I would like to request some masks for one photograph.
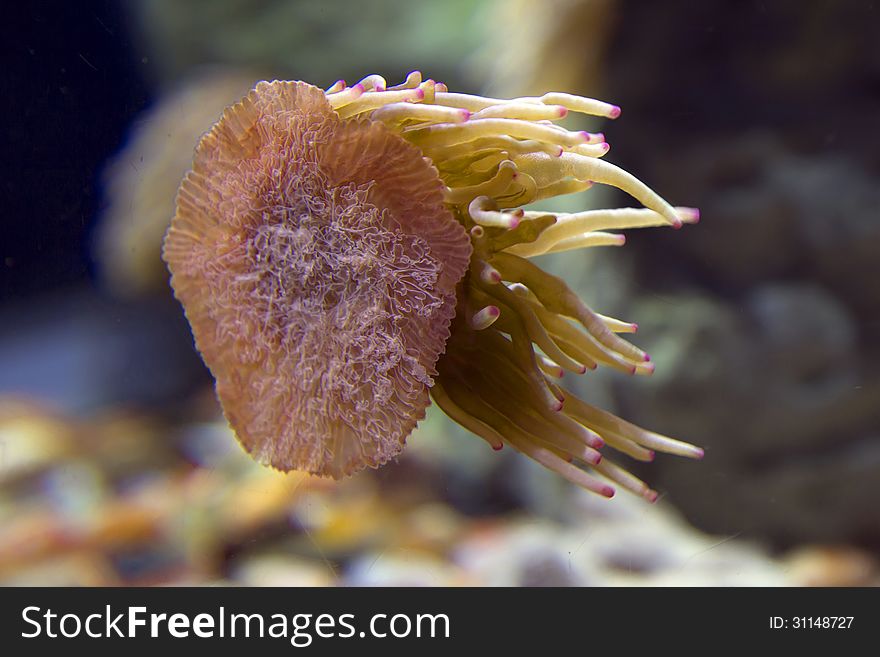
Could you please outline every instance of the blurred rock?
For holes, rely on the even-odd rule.
[[[667,303],[652,299],[636,302],[634,312],[643,325],[640,344],[650,352],[658,368],[653,380],[620,385],[616,389],[630,419],[705,446],[707,456],[700,465],[659,458],[653,467],[652,481],[704,527],[716,532],[737,531],[773,537],[780,541],[833,540],[843,534],[868,540],[880,536],[880,520],[872,510],[880,473],[880,443],[875,428],[880,417],[880,381],[867,379],[861,372],[855,325],[844,305],[815,285],[768,284],[757,289],[736,314],[730,305],[686,295],[669,295]]]
[[[486,586],[581,586],[595,583],[583,570],[573,568],[569,556],[569,541],[563,540],[561,527],[542,519],[534,518],[514,518],[507,522],[491,522],[479,524],[456,546],[453,558],[465,571],[473,574]]]
[[[163,237],[174,214],[176,193],[185,174],[192,166],[193,152],[202,134],[211,128],[227,106],[244,96],[259,78],[258,74],[239,70],[215,70],[187,80],[136,120],[127,144],[108,164],[104,172],[106,208],[98,228],[95,249],[103,285],[117,295],[130,298],[156,291],[170,292],[167,283],[169,275],[160,256]]]
[[[783,564],[788,570],[793,581],[799,586],[844,587],[880,586],[880,568],[876,556],[848,546],[804,546],[785,556]]]
[[[378,553],[367,553],[357,558],[346,571],[344,582],[346,586],[451,586],[472,585],[477,583],[467,579],[457,567],[431,555],[422,554],[416,551],[400,551],[386,550]]]
[[[690,527],[668,501],[661,499],[655,506],[647,507],[636,498],[618,496],[605,509],[583,493],[579,499],[583,516],[582,523],[590,532],[581,540],[580,559],[597,559],[605,585],[675,586],[778,586],[790,583],[787,576],[760,546],[742,540],[737,534],[716,536],[707,535]]]
[[[772,172],[771,184],[790,204],[799,220],[791,239],[794,248],[803,247],[803,257],[811,274],[824,283],[859,317],[876,327],[880,317],[880,266],[877,255],[880,251],[880,187],[877,174],[870,174],[856,159],[839,157],[801,158],[781,162]]]
[[[111,563],[101,556],[92,554],[72,553],[54,560],[43,562],[33,566],[22,568],[10,573],[4,573],[0,580],[3,586],[12,587],[98,587],[119,586],[120,582]]]
[[[53,463],[66,457],[74,451],[74,431],[63,420],[38,404],[12,398],[0,398],[0,483],[20,477],[28,476],[43,468],[50,467]]]
[[[324,564],[319,562],[308,561],[291,555],[272,554],[252,558],[232,568],[231,577],[236,585],[245,586],[272,587],[307,587],[330,586],[336,583],[335,573]]]
[[[0,481],[0,584],[97,585],[186,585],[313,586],[451,586],[474,585],[527,586],[651,585],[687,582],[696,585],[785,583],[777,562],[734,536],[710,537],[687,526],[664,502],[653,506],[625,492],[608,501],[567,486],[557,494],[555,512],[465,516],[444,502],[443,480],[432,477],[411,480],[409,467],[388,466],[381,477],[371,471],[338,483],[296,473],[282,474],[255,464],[237,445],[225,422],[183,421],[168,427],[146,416],[112,414],[74,418],[0,400],[10,422],[0,430],[14,429],[23,417],[32,426],[55,426],[70,439],[65,451],[48,453]]]
[[[713,533],[762,537],[784,547],[804,542],[857,542],[871,549],[880,544],[880,520],[873,501],[880,496],[880,271],[880,145],[875,128],[880,102],[876,87],[880,51],[875,13],[865,4],[779,2],[754,12],[712,0],[695,9],[676,0],[662,8],[623,2],[617,6],[619,28],[611,40],[607,65],[608,95],[624,108],[627,130],[608,128],[616,158],[674,203],[700,206],[704,220],[681,231],[631,232],[624,266],[620,257],[601,260],[607,276],[631,274],[631,287],[620,289],[619,303],[640,329],[635,341],[650,353],[658,368],[651,380],[614,383],[618,412],[636,423],[706,447],[706,459],[698,465],[659,457],[649,479],[699,527]],[[815,49],[819,31],[824,48]]]
[[[665,503],[650,507],[632,496],[621,495],[609,501],[581,492],[574,496],[567,508],[567,521],[563,524],[526,518],[476,525],[455,550],[454,559],[465,571],[488,585],[507,586],[661,586],[680,585],[703,586],[758,586],[783,585],[790,582],[782,569],[760,549],[733,536],[712,537],[693,530]]]
[[[690,191],[680,178],[667,184],[676,195],[697,197],[707,221],[678,235],[661,235],[661,244],[686,260],[674,263],[673,268],[692,267],[701,274],[702,283],[712,284],[724,292],[741,292],[770,280],[800,277],[821,283],[860,317],[872,322],[880,317],[880,286],[875,255],[880,249],[880,191],[875,177],[851,156],[825,154],[807,157],[785,148],[774,134],[760,130],[730,144],[716,141],[691,146],[678,169],[688,169]],[[634,243],[647,245],[650,238],[638,235]]]
[[[9,468],[0,479],[0,519],[5,529],[0,535],[0,583],[35,583],[62,585],[155,584],[181,580],[204,581],[223,575],[225,553],[278,525],[290,529],[289,515],[297,498],[314,486],[308,477],[295,472],[287,476],[258,466],[239,449],[200,468],[184,460],[190,449],[175,449],[175,442],[185,443],[194,430],[181,431],[179,437],[164,436],[158,422],[129,415],[123,423],[117,413],[78,419],[29,405],[0,398],[0,438],[7,447]],[[78,577],[69,571],[67,564],[90,564]],[[233,435],[223,424],[214,429],[234,444]],[[61,442],[46,443],[45,437],[52,435]],[[45,449],[46,445],[62,445],[64,449]],[[20,445],[30,445],[31,451],[20,451]],[[39,428],[52,428],[40,437]]]
[[[664,433],[669,433],[713,450],[724,450],[720,456],[727,456],[737,447],[721,439],[707,443],[721,426],[732,432],[741,422],[741,402],[750,396],[753,386],[752,341],[743,318],[735,310],[707,296],[685,293],[678,295],[665,294],[637,298],[628,314],[629,318],[638,318],[640,328],[636,343],[648,352],[656,364],[656,370],[650,379],[623,379],[615,387],[624,415],[631,421]],[[669,460],[661,456],[657,461],[661,466]]]
[[[844,305],[817,286],[801,284],[776,284],[768,283],[755,291],[747,301],[754,338],[750,343],[756,362],[765,368],[764,380],[770,405],[776,408],[775,413],[797,410],[808,413],[813,409],[850,395],[858,380],[856,326]],[[768,418],[767,422],[775,427],[780,423],[777,418]],[[803,445],[802,438],[796,444]]]

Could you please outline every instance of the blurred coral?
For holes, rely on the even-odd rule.
[[[59,414],[31,402],[2,398],[0,402],[0,454],[12,455],[35,434],[49,428],[64,448],[45,451],[26,468],[15,467],[0,479],[0,585],[250,585],[254,586],[411,585],[665,585],[684,582],[697,585],[778,585],[789,581],[788,562],[781,564],[740,540],[702,535],[686,526],[668,505],[648,509],[633,497],[605,501],[577,490],[557,510],[557,519],[520,512],[483,517],[466,516],[443,500],[445,484],[428,465],[416,466],[412,483],[371,472],[337,483],[296,473],[282,474],[257,465],[236,447],[223,421],[200,422],[189,418],[172,424],[131,412],[75,417]]]
[[[160,260],[161,242],[174,209],[174,195],[182,177],[191,166],[193,146],[222,113],[224,107],[247,91],[253,85],[254,75],[239,71],[221,70],[199,76],[183,84],[144,113],[134,126],[126,144],[107,166],[104,175],[106,207],[96,236],[95,251],[102,282],[117,295],[131,297],[161,289],[168,276]]]
[[[0,537],[0,582],[14,582],[95,585],[159,583],[181,577],[214,577],[222,565],[223,550],[286,518],[294,501],[307,490],[319,488],[321,483],[300,474],[282,475],[256,466],[236,450],[228,450],[228,430],[221,425],[191,426],[176,434],[172,442],[163,439],[161,427],[148,417],[117,414],[77,421],[28,402],[0,398],[0,521],[4,527]],[[146,571],[136,564],[146,561]]]
[[[484,42],[477,52],[476,63],[483,72],[488,93],[537,95],[551,89],[569,89],[580,93],[593,91],[602,85],[603,59],[614,32],[613,27],[618,2],[614,0],[545,0],[538,4],[530,0],[495,0],[484,7],[485,23],[493,27],[487,31]]]

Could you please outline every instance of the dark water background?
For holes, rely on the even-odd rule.
[[[135,48],[120,2],[36,2],[16,4],[8,13],[5,23],[3,87],[4,123],[3,193],[6,201],[2,255],[5,263],[0,296],[6,303],[89,281],[92,267],[88,240],[102,204],[99,174],[108,157],[123,145],[131,120],[149,104],[150,94],[144,72],[149,63],[142,49]]]

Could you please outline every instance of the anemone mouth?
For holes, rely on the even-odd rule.
[[[175,214],[162,253],[172,273],[171,283],[186,312],[198,348],[214,376],[221,405],[240,442],[257,460],[284,471],[295,469],[339,478],[367,466],[377,467],[397,455],[427,407],[437,359],[444,348],[455,311],[455,287],[467,268],[472,246],[464,230],[443,203],[444,184],[420,151],[377,121],[340,119],[320,89],[302,82],[262,82],[241,102],[229,108],[197,147],[192,170],[180,187]]]

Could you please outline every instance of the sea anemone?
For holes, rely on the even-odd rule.
[[[555,123],[571,111],[616,119],[618,106],[562,93],[506,100],[454,93],[415,72],[394,88],[374,74],[349,87],[341,80],[325,91],[303,82],[262,82],[224,115],[197,146],[192,170],[182,182],[163,253],[201,354],[214,375],[221,405],[240,442],[257,460],[282,470],[296,469],[337,478],[396,457],[432,399],[446,414],[499,450],[505,443],[586,489],[611,497],[614,487],[588,474],[587,468],[653,502],[658,493],[598,452],[605,444],[640,461],[652,460],[655,450],[700,458],[700,448],[641,429],[578,399],[558,385],[564,369],[578,374],[602,364],[634,374],[650,374],[654,367],[645,353],[616,334],[634,332],[635,325],[596,314],[561,280],[533,265],[530,256],[590,246],[623,244],[623,236],[607,230],[698,221],[696,209],[674,208],[633,176],[600,158],[609,150],[601,134],[568,131]],[[589,188],[595,182],[614,185],[638,199],[646,208],[591,211],[573,214],[523,210],[534,201]]]

